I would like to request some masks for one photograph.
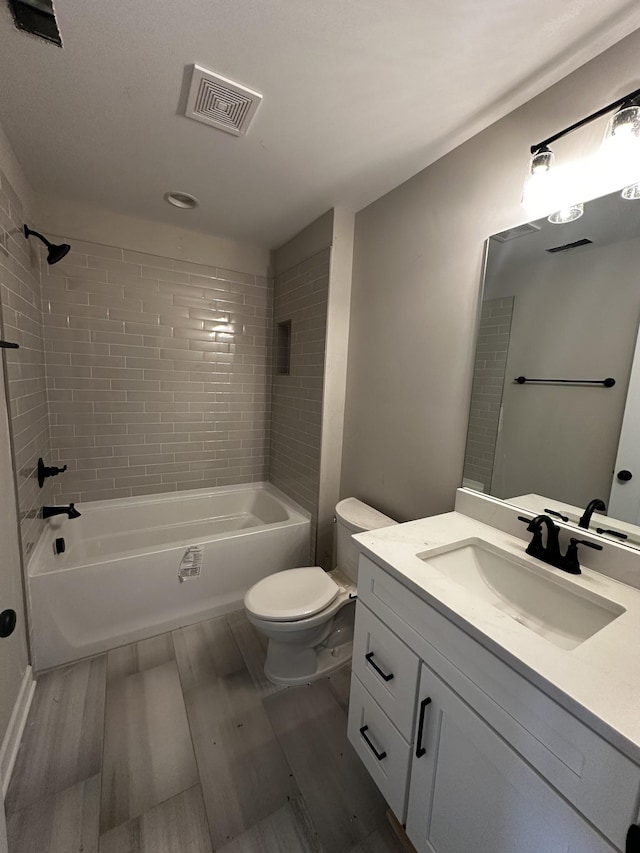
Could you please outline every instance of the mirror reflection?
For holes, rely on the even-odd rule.
[[[584,204],[584,214],[570,222],[552,223],[546,218],[494,235],[489,240],[477,346],[463,484],[535,512],[553,511],[577,525],[599,531],[601,535],[640,547],[640,370],[638,331],[640,312],[640,199],[623,198],[619,192]]]

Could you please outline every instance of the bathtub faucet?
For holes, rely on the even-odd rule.
[[[74,503],[70,503],[69,506],[55,507],[43,506],[42,511],[42,518],[46,519],[50,517],[62,514],[66,514],[70,520],[80,517],[81,513],[75,509]]]

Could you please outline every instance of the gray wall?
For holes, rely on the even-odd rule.
[[[333,225],[333,215],[330,211],[274,253],[274,328],[279,322],[291,321],[291,362],[289,375],[279,375],[274,368],[272,383],[272,408],[270,433],[269,479],[312,514],[311,549],[315,552],[319,495],[323,389],[330,260]]]
[[[475,330],[484,240],[490,235],[527,220],[520,201],[531,145],[637,86],[640,31],[631,36],[373,204],[357,214],[346,417],[341,488],[342,495],[353,494],[402,519],[451,511],[462,474],[472,372]],[[600,123],[572,135],[556,147],[563,158],[579,157],[598,148],[604,129]]]

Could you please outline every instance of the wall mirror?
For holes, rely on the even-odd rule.
[[[640,345],[638,339],[640,312],[640,198],[623,198],[619,192],[585,203],[582,217],[557,225],[544,218],[489,237],[478,336],[463,485],[489,494],[534,513],[550,511],[577,525],[591,499],[600,498],[606,505],[606,512],[594,512],[589,527],[604,537],[640,548]]]

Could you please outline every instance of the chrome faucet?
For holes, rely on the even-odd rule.
[[[526,553],[554,567],[572,574],[580,574],[581,570],[578,558],[578,545],[584,545],[595,550],[603,550],[602,546],[586,540],[570,539],[570,543],[565,556],[561,553],[559,541],[558,530],[549,516],[543,514],[530,519],[518,515],[518,520],[528,524],[527,530],[533,534],[531,541],[526,549]],[[546,545],[543,545],[542,532],[544,526],[548,527]]]
[[[585,529],[589,529],[591,518],[594,512],[594,511],[606,512],[606,505],[603,500],[597,498],[590,501],[587,505],[584,512],[579,521],[579,527]]]
[[[42,518],[46,519],[57,515],[66,514],[70,520],[80,517],[81,513],[75,509],[74,503],[71,503],[67,506],[56,507],[42,506]]]

